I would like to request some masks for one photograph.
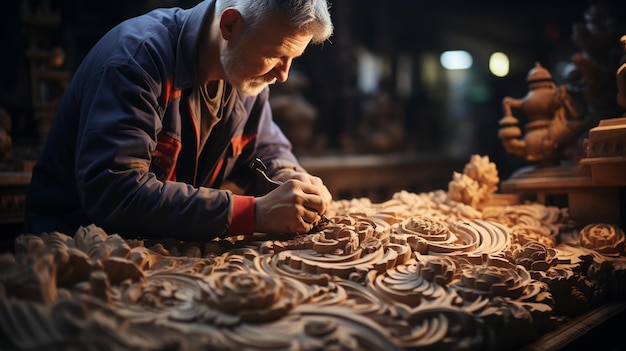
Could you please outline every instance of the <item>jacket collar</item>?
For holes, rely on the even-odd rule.
[[[176,49],[177,55],[177,59],[175,71],[174,84],[175,89],[182,89],[192,87],[195,82],[197,70],[197,60],[198,42],[201,30],[207,21],[211,21],[215,6],[215,0],[204,0],[194,7],[183,11],[179,12],[179,20],[182,24]]]

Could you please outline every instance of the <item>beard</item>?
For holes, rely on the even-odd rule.
[[[222,66],[228,83],[236,89],[249,96],[257,96],[264,88],[270,84],[274,84],[276,80],[274,77],[260,76],[249,78],[246,74],[243,66],[237,61],[235,57],[237,54],[237,48],[231,49],[227,48],[220,54],[220,61]]]

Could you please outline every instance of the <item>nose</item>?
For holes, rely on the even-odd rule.
[[[277,82],[284,83],[288,78],[288,76],[292,60],[291,58],[286,58],[280,61],[280,63],[276,65],[273,71],[274,77],[276,78]]]

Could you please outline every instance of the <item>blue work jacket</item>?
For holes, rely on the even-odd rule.
[[[214,2],[206,0],[191,9],[158,9],[120,23],[101,38],[78,67],[63,97],[45,144],[33,172],[26,203],[25,232],[36,234],[57,231],[72,235],[76,229],[93,223],[109,232],[130,236],[169,236],[184,239],[209,239],[220,236],[251,233],[254,229],[254,197],[263,194],[269,190],[258,174],[250,170],[249,163],[256,156],[267,162],[269,175],[282,168],[301,169],[291,151],[291,144],[273,121],[268,99],[269,89],[253,97],[237,92],[203,148],[199,148],[200,102],[195,99],[198,41],[202,27],[213,18]],[[227,181],[245,190],[241,195],[220,188]]]

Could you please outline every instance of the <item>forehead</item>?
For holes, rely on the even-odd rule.
[[[301,54],[311,41],[313,35],[308,31],[299,29],[292,25],[285,16],[277,14],[269,14],[258,23],[248,34],[252,42],[270,49],[280,50],[297,56]]]

